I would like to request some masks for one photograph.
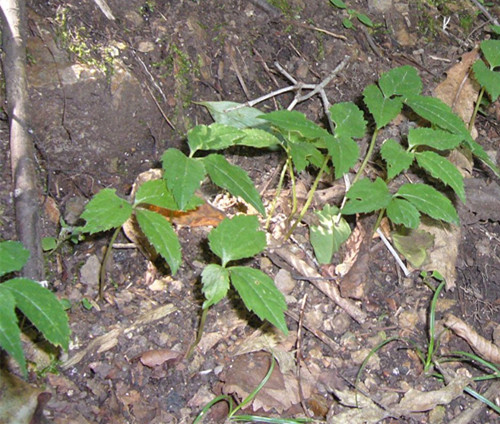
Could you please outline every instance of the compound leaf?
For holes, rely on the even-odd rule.
[[[348,172],[350,168],[354,166],[359,156],[359,147],[355,141],[348,137],[334,137],[329,135],[325,140],[328,151],[332,159],[333,164],[335,168],[335,178],[339,178],[343,175]]]
[[[347,201],[342,210],[342,214],[347,214],[366,213],[385,208],[391,200],[391,195],[386,184],[382,179],[378,178],[373,182],[369,178],[365,178],[352,185],[346,195]]]
[[[366,122],[362,111],[358,107],[358,106],[351,102],[346,102],[342,103],[338,103],[330,107],[329,111],[331,118],[335,124],[335,136],[339,137],[360,138],[364,136],[366,131]]]
[[[216,264],[209,264],[204,269],[201,275],[202,289],[206,299],[202,306],[204,310],[217,303],[226,296],[229,289],[229,273],[227,269]]]
[[[181,247],[177,236],[172,226],[165,217],[155,212],[138,208],[135,212],[137,220],[141,229],[148,240],[155,249],[165,260],[169,266],[173,275],[177,272],[181,263]]]
[[[287,308],[287,304],[283,295],[278,289],[271,278],[259,270],[247,267],[238,267],[229,267],[231,282],[234,287],[243,301],[248,310],[252,311],[262,320],[266,320],[275,326],[286,335],[288,334],[284,313]]]
[[[319,168],[323,161],[323,156],[319,150],[312,144],[307,142],[294,142],[288,144],[291,157],[295,167],[296,171],[300,173],[310,164],[312,164]]]
[[[463,180],[463,177],[457,168],[450,161],[434,152],[430,151],[425,151],[415,154],[418,164],[433,176],[452,188],[460,199],[465,203],[465,192]]]
[[[260,148],[272,148],[281,145],[281,144],[278,138],[272,134],[270,132],[255,128],[242,129],[244,137],[238,140],[237,144],[251,147]]]
[[[457,212],[450,200],[441,193],[429,185],[418,183],[406,184],[400,187],[396,195],[404,198],[410,202],[421,212],[435,219],[456,224],[458,225],[459,219]]]
[[[454,149],[459,146],[464,139],[464,135],[450,133],[449,131],[429,128],[415,128],[408,131],[408,144],[411,150],[418,146],[428,146],[441,151]]]
[[[400,112],[402,108],[402,102],[400,98],[389,99],[389,97],[385,97],[379,88],[376,85],[372,84],[367,86],[363,92],[364,97],[364,101],[374,118],[377,129],[382,128],[395,118]]]
[[[218,186],[227,190],[235,196],[240,196],[257,210],[260,214],[265,215],[265,209],[259,194],[252,181],[243,169],[237,166],[230,164],[222,155],[212,154],[202,159],[205,167],[212,181]]]
[[[189,158],[180,151],[171,147],[162,154],[162,160],[164,172],[164,177],[168,188],[173,195],[180,210],[185,210],[189,202],[200,185],[206,173],[202,162],[193,158]]]
[[[23,375],[27,376],[26,362],[20,338],[20,330],[18,324],[18,318],[15,311],[15,299],[8,289],[2,285],[0,287],[0,347],[16,360],[20,367]]]
[[[64,350],[68,349],[70,331],[68,321],[67,315],[61,303],[53,293],[36,282],[32,280],[24,278],[14,278],[3,283],[1,288],[7,288],[15,300],[16,306],[32,323],[44,336],[51,343],[57,346],[61,346]]]
[[[402,147],[399,143],[392,139],[388,139],[383,144],[380,151],[382,158],[386,161],[387,165],[387,178],[392,179],[401,172],[408,169],[413,161],[414,157],[413,153],[406,151]]]
[[[224,266],[230,261],[251,257],[261,252],[266,246],[266,239],[264,231],[258,231],[259,223],[256,216],[237,215],[231,219],[226,218],[215,228],[209,233],[208,237],[211,250],[220,257]]]
[[[393,95],[398,95],[405,96],[409,94],[413,94],[417,95],[421,93],[422,89],[422,82],[415,68],[411,66],[405,65],[391,70],[382,74],[379,80],[379,85],[385,97],[390,97]]]
[[[134,201],[134,206],[142,204],[149,204],[165,208],[171,210],[179,210],[178,206],[172,194],[168,189],[166,185],[166,182],[163,178],[159,179],[147,181],[140,185],[136,193]]]
[[[18,271],[22,269],[28,259],[30,254],[28,250],[24,248],[21,242],[15,241],[4,241],[0,243],[0,277],[6,274],[14,271]]]
[[[411,203],[404,199],[397,198],[393,198],[387,207],[386,212],[389,219],[395,224],[400,224],[405,226],[405,227],[414,229],[417,228],[420,222],[420,214],[417,208]]]
[[[311,140],[324,138],[329,133],[324,129],[308,119],[307,119],[305,115],[296,111],[280,110],[278,111],[274,111],[260,117],[268,121],[280,129],[283,134],[287,134],[289,132],[297,133],[304,138]]]
[[[92,198],[90,202],[86,205],[85,209],[81,216],[86,222],[83,231],[91,234],[119,227],[130,218],[132,211],[132,206],[125,200],[119,197],[115,193],[115,189],[103,189]]]

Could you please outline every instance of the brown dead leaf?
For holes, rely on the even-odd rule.
[[[452,330],[460,337],[467,341],[467,342],[478,355],[487,360],[500,365],[500,347],[487,340],[481,336],[472,328],[460,319],[449,313],[445,318],[444,325]]]
[[[460,116],[464,122],[468,124],[472,116],[480,86],[470,76],[471,68],[473,64],[479,57],[479,46],[474,49],[463,55],[461,61],[448,70],[446,79],[435,88],[434,95],[442,100],[452,108],[454,112]],[[477,131],[474,129],[472,134],[473,138],[477,138]]]
[[[336,415],[329,414],[327,417],[327,424],[360,423],[375,424],[388,417],[392,416],[390,412],[384,410],[369,398],[355,390],[334,390],[334,394],[339,400],[342,405],[349,407],[346,411]]]
[[[177,362],[183,355],[179,352],[168,349],[156,349],[144,352],[141,356],[140,360],[142,364],[148,367],[153,368],[157,366],[161,365],[166,362]]]

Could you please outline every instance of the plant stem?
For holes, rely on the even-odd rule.
[[[468,128],[469,132],[471,132],[474,126],[476,117],[484,94],[485,89],[486,88],[482,87],[481,88],[478,95],[473,113],[471,118],[469,122]]]
[[[370,159],[374,149],[376,140],[379,131],[378,127],[374,132],[367,152],[363,161],[359,169],[352,182],[352,186],[353,185],[358,181],[364,170],[367,164]]]
[[[436,306],[439,295],[445,284],[445,281],[442,281],[437,288],[433,296],[431,303],[429,318],[429,342],[427,355],[425,364],[424,365],[424,371],[427,372],[430,368],[432,363],[432,359],[434,354],[436,340],[435,337],[435,318]]]
[[[122,227],[116,228],[106,249],[101,265],[99,279],[99,300],[102,300],[106,274],[106,270],[109,257],[112,251],[112,247]]]
[[[189,359],[192,355],[194,351],[194,350],[200,341],[202,337],[205,323],[207,318],[208,310],[209,309],[206,308],[202,309],[202,314],[201,316],[196,338],[192,345],[191,345],[187,354],[186,353],[186,358]]]
[[[285,241],[289,238],[297,226],[302,220],[307,211],[312,203],[313,197],[318,185],[325,170],[328,162],[331,158],[330,155],[326,155],[322,165],[309,192],[308,197],[299,215],[293,225],[287,233],[285,237]]]
[[[290,162],[290,157],[288,156],[286,161],[281,172],[280,177],[276,191],[276,193],[271,204],[271,207],[266,220],[265,224],[264,229],[268,229],[270,222],[271,219],[274,214],[274,213],[279,196],[282,188],[285,175],[288,168],[289,160]]]

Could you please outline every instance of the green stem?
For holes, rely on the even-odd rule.
[[[367,164],[370,159],[374,149],[376,140],[379,131],[378,127],[374,132],[367,152],[363,161],[355,177],[352,182],[352,185],[356,182],[358,181],[364,170]]]
[[[289,156],[286,161],[281,172],[280,177],[274,198],[271,204],[271,207],[266,220],[265,224],[264,229],[267,230],[270,224],[271,219],[274,214],[279,196],[281,192],[285,175],[288,168],[288,164],[290,160]]]
[[[107,247],[101,264],[99,280],[99,300],[102,300],[105,282],[107,264],[112,251],[112,247],[121,229],[121,225],[120,227],[116,228]]]
[[[297,226],[302,220],[310,206],[313,200],[313,197],[318,185],[330,159],[330,155],[326,155],[322,165],[309,192],[308,197],[299,215],[294,223],[290,229],[285,236],[285,241],[289,238]]]
[[[379,211],[379,214],[376,221],[372,231],[372,237],[377,230],[380,225],[381,222],[385,214],[386,209],[384,208]]]
[[[191,345],[187,354],[186,353],[186,358],[189,359],[192,355],[194,351],[194,350],[202,338],[204,327],[206,320],[208,312],[208,308],[204,309],[206,308],[202,309],[202,314],[200,320],[199,328],[198,329],[196,338],[192,345]]]
[[[469,123],[468,128],[469,132],[471,132],[474,126],[476,117],[484,94],[485,88],[481,87],[476,103],[472,116]]]
[[[293,170],[293,164],[290,156],[288,156],[288,162],[287,160],[292,190],[292,206],[290,216],[290,218],[294,215],[297,209],[297,198],[296,187],[295,176]]]
[[[435,315],[437,302],[441,291],[445,285],[445,280],[439,284],[433,296],[431,303],[429,318],[429,342],[427,355],[426,360],[424,367],[424,371],[427,372],[430,368],[432,364],[432,360],[434,353],[436,340],[435,335]]]

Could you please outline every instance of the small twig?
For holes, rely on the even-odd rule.
[[[305,414],[309,418],[311,418],[310,414],[308,410],[305,402],[302,384],[301,372],[302,356],[302,330],[303,326],[305,305],[307,300],[307,293],[303,298],[299,317],[297,335],[297,349],[296,353],[297,361],[297,376],[299,393],[300,403]]]
[[[250,95],[247,87],[244,80],[238,65],[234,56],[234,50],[230,44],[226,44],[226,52],[228,55],[232,66],[234,71],[247,99],[249,99]]]
[[[500,26],[500,24],[498,20],[492,16],[484,6],[477,0],[472,0],[472,1],[481,11],[488,19],[491,22],[495,25],[498,26]]]
[[[387,239],[379,227],[376,231],[380,237],[386,247],[395,259],[397,263],[403,272],[405,276],[406,277],[407,277],[411,274],[407,267],[405,265],[400,258],[398,254]]]
[[[148,85],[149,84],[145,84],[146,87],[150,95],[160,112],[163,117],[170,127],[174,130],[176,129],[172,122],[169,119],[163,110],[161,106],[154,96],[154,94]]]

